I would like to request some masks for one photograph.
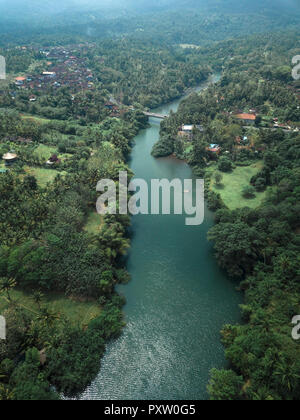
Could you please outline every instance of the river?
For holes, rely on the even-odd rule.
[[[132,243],[127,265],[132,278],[128,285],[119,287],[118,291],[126,296],[127,303],[124,308],[127,324],[121,337],[108,345],[99,375],[80,398],[89,400],[177,400],[204,400],[208,398],[206,389],[210,369],[226,367],[224,351],[220,341],[220,330],[225,323],[234,323],[240,320],[239,306],[242,297],[235,289],[235,285],[218,266],[213,254],[212,244],[207,242],[207,232],[213,224],[213,214],[206,209],[205,221],[201,226],[195,227],[185,226],[184,220],[185,216],[172,215],[152,216],[140,215],[132,218]],[[143,131],[136,137],[131,158],[131,167],[137,177],[149,181],[153,178],[183,179],[192,178],[191,170],[186,163],[173,159],[154,159],[151,155],[152,146],[159,138],[160,120],[150,119],[150,127]],[[177,110],[181,99],[153,111],[164,114]],[[197,90],[205,88],[205,84]]]

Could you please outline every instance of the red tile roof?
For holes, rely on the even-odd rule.
[[[243,114],[238,114],[237,113],[236,118],[246,120],[250,120],[254,121],[256,120],[256,116],[255,114],[251,114],[241,113]]]

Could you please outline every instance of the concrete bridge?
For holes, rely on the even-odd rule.
[[[148,112],[144,112],[144,116],[145,115],[149,117],[160,119],[164,119],[168,117],[168,115],[164,115],[156,113]]]

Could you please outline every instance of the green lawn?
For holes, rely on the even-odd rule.
[[[35,177],[37,180],[39,186],[43,188],[47,186],[47,184],[54,181],[55,177],[59,174],[63,176],[67,173],[64,171],[60,172],[54,169],[41,168],[37,167],[31,167],[26,165],[25,167],[24,165],[24,170],[27,175],[31,175]],[[0,169],[7,169],[4,164],[0,163]],[[22,175],[21,178],[23,177]]]
[[[89,215],[87,221],[86,226],[85,224],[84,230],[90,234],[95,234],[100,233],[101,230],[103,225],[103,216],[98,214],[96,211],[92,211]]]
[[[101,309],[99,305],[94,301],[80,301],[67,298],[63,295],[55,293],[50,293],[44,296],[42,304],[46,304],[52,311],[59,315],[63,315],[69,319],[75,324],[79,324],[84,327],[88,325],[90,321],[100,315]],[[38,314],[38,306],[30,294],[17,290],[11,292],[12,299],[29,312],[36,314]],[[0,294],[0,314],[8,307],[8,301],[5,294]]]
[[[54,154],[56,154],[57,155],[59,159],[64,160],[72,156],[71,154],[63,153],[59,153],[56,146],[51,146],[42,144],[38,144],[40,145],[35,149],[34,153],[39,156],[39,158],[43,159],[46,161]]]
[[[256,208],[262,203],[266,196],[266,191],[261,193],[256,192],[256,197],[253,199],[245,199],[242,195],[242,191],[244,187],[249,185],[251,178],[261,170],[263,166],[263,162],[259,161],[252,165],[247,167],[238,167],[231,173],[222,173],[223,177],[223,182],[222,180],[223,187],[221,188],[216,187],[214,180],[212,178],[211,185],[211,189],[216,192],[221,194],[222,199],[227,207],[232,210],[239,208],[245,207]]]
[[[49,182],[53,182],[53,181],[58,174],[63,175],[61,176],[65,175],[65,172],[60,172],[56,170],[52,169],[33,167],[25,166],[24,168],[25,172],[29,175],[35,176],[37,180],[39,186],[44,188]]]
[[[57,149],[56,147],[52,147],[47,145],[41,144],[34,150],[35,155],[37,155],[42,159],[48,160],[53,154],[58,154]]]

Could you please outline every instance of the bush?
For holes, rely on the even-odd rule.
[[[223,172],[231,172],[233,168],[233,166],[231,160],[226,157],[222,157],[219,162],[218,167],[219,170]]]
[[[266,187],[266,180],[263,178],[258,178],[255,183],[255,188],[257,192],[261,192],[265,191]]]
[[[66,153],[66,145],[64,143],[60,143],[58,146],[58,149],[59,153]]]
[[[172,155],[174,151],[172,144],[171,144],[168,142],[159,141],[159,142],[155,144],[152,151],[152,155],[157,158],[160,157],[164,157]]]
[[[215,178],[215,182],[217,186],[220,186],[222,184],[223,176],[220,172],[216,172],[214,178]]]
[[[212,400],[218,401],[227,400],[229,401],[242,399],[242,394],[243,378],[231,370],[221,370],[213,369],[211,372],[211,377],[208,389]]]
[[[243,188],[242,194],[244,198],[251,199],[255,198],[255,188],[252,186],[247,186]]]

